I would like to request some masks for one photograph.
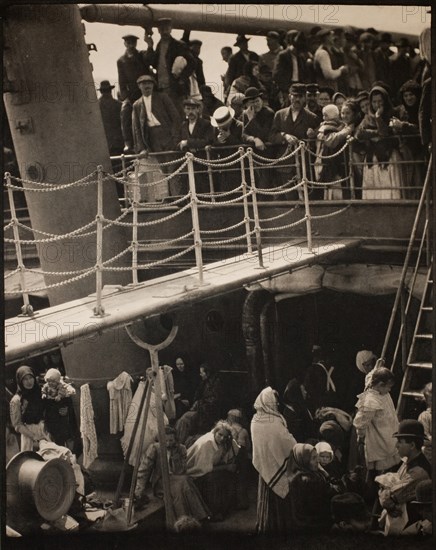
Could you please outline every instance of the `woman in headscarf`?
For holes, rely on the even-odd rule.
[[[193,478],[203,498],[211,511],[213,521],[222,521],[228,513],[235,499],[236,474],[237,466],[237,458],[239,447],[235,440],[232,428],[226,421],[220,420],[211,431],[201,436],[187,451],[187,474]]]
[[[306,402],[307,392],[303,384],[302,384],[295,378],[289,381],[285,389],[283,396],[283,417],[285,418],[288,430],[294,436],[297,441],[303,442],[314,436],[314,424],[312,416]]]
[[[253,450],[253,465],[259,474],[259,480],[257,502],[257,532],[261,534],[270,533],[287,533],[289,510],[288,499],[289,488],[286,474],[289,457],[296,442],[295,438],[288,431],[284,417],[278,411],[278,393],[268,386],[257,397],[254,404],[256,412],[251,423],[251,431]]]
[[[51,437],[47,431],[44,422],[45,404],[42,398],[41,389],[37,382],[34,371],[28,366],[20,366],[16,373],[17,390],[10,402],[10,416],[12,425],[16,432],[21,434],[21,451],[33,451],[34,445],[38,445],[39,441],[44,440],[51,441]]]
[[[329,482],[319,466],[317,451],[312,445],[297,443],[292,450],[288,471],[290,512],[289,521],[289,530],[293,532],[326,532],[331,528],[332,522],[330,511],[330,499],[336,492]]]
[[[421,87],[415,80],[409,80],[401,86],[399,92],[400,104],[395,111],[395,115],[391,120],[391,126],[395,134],[399,136],[400,142],[400,150],[404,160],[409,160],[411,164],[405,164],[404,167],[406,180],[405,184],[407,188],[405,192],[405,198],[415,199],[419,199],[419,191],[422,186],[425,171],[424,168],[424,150],[422,146],[419,131],[419,124],[418,115],[421,96]]]
[[[363,172],[362,199],[402,199],[403,175],[404,171],[399,163],[402,159],[399,150],[400,143],[390,124],[394,111],[388,92],[381,86],[377,85],[372,88],[369,97],[369,112],[363,119],[356,132],[356,138],[366,142],[366,156]]]

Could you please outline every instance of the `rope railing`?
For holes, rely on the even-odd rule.
[[[29,302],[30,288],[26,288],[25,273],[37,273],[45,277],[68,277],[61,281],[30,289],[32,292],[43,292],[73,283],[95,274],[95,300],[94,315],[100,317],[106,315],[102,302],[103,276],[105,272],[131,272],[133,285],[139,284],[138,271],[157,268],[168,263],[184,265],[178,261],[181,257],[194,252],[199,285],[204,285],[203,250],[218,247],[245,240],[247,252],[252,253],[255,248],[259,268],[264,268],[262,235],[289,229],[306,223],[307,247],[312,252],[312,221],[339,215],[350,208],[350,204],[341,209],[317,217],[311,214],[308,188],[313,185],[332,186],[351,179],[351,175],[331,182],[313,182],[307,176],[308,162],[306,156],[309,147],[302,141],[277,159],[268,159],[248,148],[241,147],[236,151],[220,159],[199,158],[188,152],[181,158],[156,164],[146,162],[146,158],[131,156],[132,162],[126,163],[127,156],[122,156],[123,170],[114,174],[107,173],[100,165],[92,174],[75,182],[47,187],[44,182],[40,189],[54,191],[97,182],[97,210],[94,220],[65,234],[59,235],[26,226],[17,220],[14,204],[15,186],[11,182],[11,176],[6,174],[6,186],[11,207],[11,222],[4,227],[13,231],[13,237],[4,240],[15,245],[18,265],[5,279],[19,275],[20,289],[4,293],[8,295],[22,294],[24,303],[22,311],[25,316],[34,314]],[[87,237],[95,235],[95,262],[92,266],[72,271],[43,271],[24,267],[21,251],[21,245],[51,243],[73,238]],[[288,216],[300,206],[268,218],[260,218],[258,200],[259,196],[284,195],[297,190],[305,210],[305,216],[293,222],[277,225],[278,221]],[[192,229],[184,234],[154,242],[140,242],[138,230],[142,228],[150,228],[173,220],[189,210],[191,214]],[[232,225],[211,229],[201,229],[199,206],[218,207],[232,204],[241,209],[241,219]],[[259,188],[256,181],[255,162],[268,162],[264,167],[282,163],[292,158],[296,162],[290,166],[295,174],[284,183],[275,187]],[[141,189],[154,187],[160,183],[167,183],[178,175],[183,177],[189,188],[188,192],[181,196],[155,203],[142,202]],[[104,217],[104,186],[114,182],[122,183],[131,203],[114,220]],[[131,232],[130,245],[108,260],[103,255],[105,230],[113,226],[128,228]],[[240,184],[230,190],[216,191],[212,175],[214,170],[230,169],[240,172]],[[153,169],[172,166],[172,170],[161,179],[145,182],[140,182],[141,174],[147,166]],[[182,245],[182,249],[168,256],[144,263],[138,261],[138,251],[162,254],[163,249]],[[146,221],[139,221],[139,209],[152,208],[157,212],[169,207],[175,208],[171,213]],[[195,169],[197,165],[208,167],[200,173],[208,175],[210,193],[197,192],[196,177],[200,172]],[[46,238],[21,239],[18,231],[20,227]],[[240,234],[212,240],[213,236],[236,230],[242,226],[246,230]],[[131,265],[113,265],[118,260],[131,253]],[[36,183],[18,179],[14,180],[31,184]],[[334,155],[340,154],[345,147]]]

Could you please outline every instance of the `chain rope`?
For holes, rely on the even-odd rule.
[[[351,142],[347,140],[345,144],[336,152],[330,155],[321,155],[317,153],[312,151],[309,147],[305,147],[305,150],[311,155],[317,158],[325,160],[334,158],[338,156],[346,150],[350,143]]]
[[[248,234],[249,235],[254,235],[256,231],[255,229],[254,229],[249,232],[247,232],[239,236],[223,240],[209,241],[203,242],[203,248],[212,248],[216,246],[220,246],[226,244],[227,244],[241,240],[246,239]]]
[[[201,234],[203,235],[210,234],[223,233],[230,230],[235,229],[245,224],[247,220],[242,220],[242,221],[232,226],[227,226],[229,227],[213,230],[201,230]]]
[[[167,263],[172,260],[180,257],[186,254],[195,249],[195,245],[192,245],[186,249],[179,252],[169,257],[153,262],[147,264],[143,264],[135,266],[123,267],[116,267],[110,268],[104,267],[103,270],[106,271],[111,271],[115,272],[136,270],[148,269]]]
[[[335,216],[344,212],[350,208],[351,206],[351,204],[350,204],[345,207],[341,209],[328,214],[314,216],[310,216],[312,220],[323,219]]]
[[[190,232],[186,233],[186,234],[176,238],[164,241],[153,242],[149,243],[142,243],[138,242],[137,247],[138,245],[138,249],[144,249],[156,247],[160,247],[173,243],[181,241],[193,235],[195,231],[191,230]]]
[[[298,206],[295,206],[290,210],[272,217],[268,218],[260,218],[259,221],[265,223],[279,219],[291,214],[293,212],[297,209],[301,207],[297,205]]]

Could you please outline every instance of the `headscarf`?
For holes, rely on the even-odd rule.
[[[37,382],[35,374],[32,368],[28,366],[21,366],[16,370],[17,393],[20,397],[21,405],[22,422],[26,424],[37,424],[43,419],[44,413],[44,402],[42,399],[41,390]],[[34,379],[34,386],[30,389],[26,389],[23,385],[23,380],[26,375],[31,375]]]
[[[286,497],[289,491],[289,487],[286,475],[289,457],[293,447],[296,443],[295,439],[286,428],[286,422],[284,418],[278,411],[276,392],[270,387],[266,387],[256,398],[254,405],[256,412],[251,423],[251,432],[253,448],[253,465],[270,490],[282,498]]]
[[[344,432],[340,426],[336,421],[330,420],[323,423],[320,428],[319,431],[321,438],[326,441],[335,449],[339,448],[340,449],[343,447],[345,438],[344,436]]]
[[[297,443],[292,450],[288,476],[289,482],[290,484],[300,473],[314,473],[310,465],[310,461],[312,453],[315,448],[311,445],[306,443]]]
[[[285,405],[291,404],[297,404],[305,408],[307,407],[301,390],[301,385],[298,379],[294,378],[289,381],[284,391],[283,397],[283,401]]]
[[[421,96],[422,90],[420,85],[416,81],[412,80],[407,80],[400,88],[398,94],[402,104],[402,107],[407,114],[407,119],[409,123],[414,124],[418,124],[418,115]],[[415,104],[411,106],[406,105],[404,98],[404,92],[411,92],[416,98]]]
[[[315,446],[315,450],[316,449],[319,456],[322,453],[329,453],[331,456],[331,458],[333,461],[334,455],[331,445],[328,442],[324,441],[320,441],[322,442],[318,442]]]
[[[193,478],[200,477],[206,474],[213,471],[214,467],[219,463],[229,464],[233,462],[240,449],[239,446],[233,438],[231,444],[227,450],[215,442],[215,429],[199,437],[187,451],[186,473]],[[230,434],[233,432],[229,429]]]

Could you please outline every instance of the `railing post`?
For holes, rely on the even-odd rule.
[[[348,139],[349,167],[349,173],[350,189],[351,199],[355,199],[355,183],[354,178],[353,161],[352,142],[354,138],[350,137]]]
[[[96,262],[95,266],[96,272],[96,305],[94,308],[94,316],[99,317],[106,315],[104,309],[101,303],[102,299],[102,273],[103,267],[102,263],[103,253],[103,170],[101,165],[98,165],[97,170],[97,202],[96,227],[97,231],[96,244]]]
[[[215,202],[215,194],[213,176],[212,165],[210,164],[211,156],[211,146],[209,145],[205,147],[206,154],[206,158],[208,162],[207,168],[209,181],[209,186],[211,197],[211,202]]]
[[[259,216],[257,200],[256,187],[253,162],[253,157],[252,155],[253,151],[250,146],[247,150],[248,154],[249,168],[250,179],[250,183],[252,194],[252,199],[253,211],[255,223],[255,227],[256,243],[258,256],[259,268],[265,269],[263,261],[260,221]]]
[[[247,184],[245,176],[244,147],[239,147],[240,160],[241,170],[241,182],[243,197],[244,219],[245,223],[247,246],[247,252],[252,253],[251,231],[250,224],[248,204],[247,191]]]
[[[138,220],[139,186],[139,160],[135,159],[134,163],[135,173],[135,180],[133,186],[133,198],[132,205],[133,209],[132,218],[132,240],[131,244],[132,256],[132,281],[134,285],[138,285],[138,268],[137,270],[138,262]]]
[[[123,177],[124,200],[124,205],[127,206],[127,199],[128,201],[127,192],[127,185],[126,181],[127,177],[126,162],[124,153],[122,153],[121,156],[122,169]]]
[[[309,200],[308,188],[307,179],[307,173],[305,151],[305,143],[300,141],[301,147],[301,163],[302,175],[303,189],[305,208],[306,227],[307,237],[307,243],[309,252],[312,253],[313,252],[312,241],[312,237],[311,218]]]
[[[191,213],[193,225],[194,239],[195,249],[196,265],[198,270],[199,284],[204,285],[203,276],[203,270],[202,247],[201,235],[198,212],[198,202],[196,193],[194,169],[193,166],[193,158],[194,156],[191,152],[186,153],[188,173],[188,177],[191,200]]]
[[[33,307],[30,305],[28,293],[25,291],[26,287],[25,278],[25,268],[22,256],[21,243],[19,234],[18,221],[16,214],[13,189],[10,187],[11,183],[11,176],[9,172],[5,172],[5,176],[7,185],[7,189],[10,206],[12,227],[13,229],[14,241],[17,259],[17,264],[19,271],[20,283],[24,304],[21,308],[21,315],[25,316],[29,316],[33,315]]]

